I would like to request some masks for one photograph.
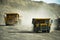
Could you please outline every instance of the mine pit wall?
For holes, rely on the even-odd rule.
[[[13,8],[9,5],[5,5],[7,4],[3,5],[5,4],[1,5],[0,6],[1,6],[0,9],[1,9],[3,10],[0,10],[0,17],[1,15],[0,20],[0,25],[5,25],[5,21],[4,16],[5,18],[5,13],[18,13],[23,17],[18,18],[21,20],[18,22],[19,23],[14,26],[21,31],[32,31],[33,30],[32,19],[33,18],[52,18],[50,19],[54,21],[51,23],[51,27],[50,32],[54,31],[56,29],[57,25],[56,23],[58,22],[54,19],[57,19],[57,17],[55,13],[58,13],[58,11],[56,11],[53,9],[48,9],[52,7],[47,7],[47,4],[46,6],[42,5],[44,6],[40,6],[42,7],[37,9],[36,7],[36,10],[33,6],[33,9],[29,9],[27,10],[18,8],[20,7],[16,8]],[[55,11],[50,11],[53,10]],[[2,8],[2,7],[3,7],[4,8]]]

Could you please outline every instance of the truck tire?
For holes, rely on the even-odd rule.
[[[35,26],[34,31],[36,33],[38,33],[38,30]]]

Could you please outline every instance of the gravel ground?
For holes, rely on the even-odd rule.
[[[10,30],[9,28],[7,31],[6,27],[4,26],[2,26],[4,27],[0,26],[0,40],[60,40],[60,31],[56,31],[51,33],[39,33],[27,32],[22,32],[16,31],[18,32],[14,31],[10,32],[8,30]],[[12,30],[16,30],[18,29],[14,29]]]

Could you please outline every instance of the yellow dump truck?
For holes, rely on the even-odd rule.
[[[33,18],[32,21],[33,26],[34,24],[33,31],[36,32],[49,32],[50,30],[50,24],[51,26],[50,22],[50,18]]]
[[[18,22],[19,16],[19,14],[17,13],[6,13],[5,21],[6,25],[13,25]]]

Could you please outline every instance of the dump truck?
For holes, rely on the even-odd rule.
[[[19,14],[17,13],[6,13],[5,21],[6,25],[13,25],[17,23],[19,18]]]
[[[60,18],[58,18],[57,21],[57,30],[60,30]]]
[[[51,26],[50,22],[50,18],[33,18],[32,21],[33,27],[33,31],[36,32],[50,32],[50,24]]]

